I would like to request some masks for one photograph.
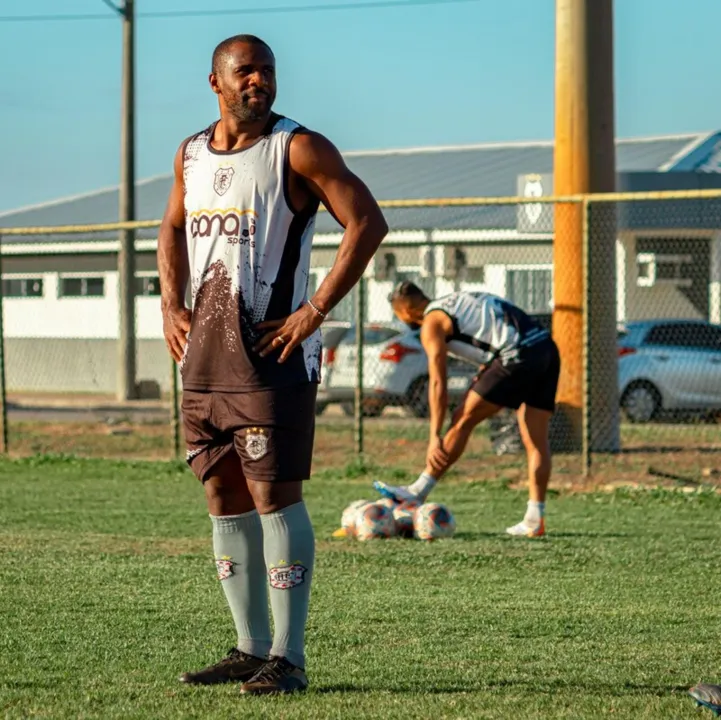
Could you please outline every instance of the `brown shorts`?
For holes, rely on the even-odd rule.
[[[303,480],[310,478],[315,426],[315,404],[317,389],[315,382],[273,390],[265,390],[241,393],[183,390],[182,412],[187,451],[186,460],[199,479],[203,482],[212,468],[225,454],[233,451],[238,454],[245,477],[252,480],[285,482]]]
[[[521,350],[515,361],[504,363],[497,357],[475,379],[471,389],[488,402],[507,408],[518,409],[522,403],[530,407],[553,412],[560,371],[560,359],[556,343],[550,338]]]

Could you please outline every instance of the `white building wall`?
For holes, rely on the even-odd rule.
[[[633,248],[635,248],[635,240],[631,237],[625,237],[621,236],[616,241],[616,292],[617,322],[627,322],[627,311],[626,307],[627,291],[626,287],[628,279],[627,272],[628,257],[633,257]]]
[[[43,281],[43,298],[19,298],[9,297],[3,299],[5,336],[11,338],[66,338],[117,339],[119,326],[118,277],[116,272],[104,273],[90,273],[86,276],[98,277],[102,275],[105,281],[104,297],[59,297],[60,274],[54,273],[41,274]],[[136,302],[136,330],[138,339],[163,339],[160,297],[137,297]],[[38,275],[13,275],[5,274],[6,278],[38,277]]]
[[[500,297],[505,297],[507,292],[507,265],[493,264],[485,266],[485,274],[484,283],[476,289],[487,291]],[[469,284],[464,289],[472,290],[476,288]]]
[[[4,298],[4,310],[5,332],[7,337],[82,338],[116,338],[118,333],[117,273],[92,273],[92,277],[105,276],[105,297],[93,297],[69,298],[59,297],[59,275],[55,273],[43,274],[43,298]],[[24,277],[19,275],[6,277]]]
[[[709,298],[709,318],[712,323],[721,323],[721,233],[716,233],[711,240],[710,255],[710,275]]]
[[[632,235],[625,235],[622,239],[626,257],[623,275],[619,274],[618,287],[625,286],[625,321],[631,321],[663,318],[674,319],[705,319],[694,305],[674,284],[661,282],[649,287],[638,286],[638,273],[636,243],[636,238]],[[669,242],[676,241],[677,235],[669,236]]]
[[[92,276],[104,275],[106,293],[101,297],[59,298],[59,273],[42,273],[44,297],[40,298],[4,298],[5,335],[9,338],[65,338],[118,339],[118,277],[116,272],[87,273]],[[617,284],[616,304],[618,320],[623,321],[657,317],[698,318],[698,312],[683,294],[673,285],[661,284],[651,287],[637,286],[636,239],[632,233],[622,233],[616,242]],[[437,276],[435,282],[436,295],[441,296],[457,289],[489,291],[503,297],[507,294],[507,270],[517,265],[518,249],[478,245],[468,252],[477,265],[484,267],[483,282],[471,282]],[[136,297],[136,331],[139,340],[163,340],[160,297]],[[367,274],[367,316],[370,322],[391,322],[394,318],[387,298],[394,284],[392,280],[383,281],[372,278],[372,265]],[[711,322],[721,322],[721,232],[711,238],[709,299]],[[549,248],[542,251],[524,252],[533,256],[527,267],[546,266]],[[314,267],[317,287],[327,275],[329,267]],[[8,278],[35,277],[39,275],[6,275]],[[503,262],[504,255],[508,255],[509,261]]]
[[[136,330],[138,339],[159,339],[163,337],[161,306],[160,297],[156,296],[136,297]]]

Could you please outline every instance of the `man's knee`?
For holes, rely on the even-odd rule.
[[[492,416],[498,411],[498,407],[484,401],[468,406],[464,406],[459,416],[458,422],[459,426],[469,430],[473,429],[482,422]]]
[[[284,508],[302,501],[302,481],[277,482],[253,480],[248,481],[248,487],[256,508],[261,515],[279,511]]]
[[[551,466],[551,455],[547,448],[532,446],[527,446],[526,450],[529,462],[532,467],[540,469]]]
[[[218,516],[237,515],[252,511],[255,507],[252,499],[246,490],[241,488],[236,484],[232,485],[221,481],[215,475],[204,482],[204,487],[207,505],[210,514]]]

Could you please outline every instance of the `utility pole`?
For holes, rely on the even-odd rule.
[[[587,396],[590,406],[587,410],[594,436],[593,445],[596,450],[618,450],[618,401],[615,327],[616,311],[615,276],[615,208],[592,203],[585,227],[588,240],[587,273],[584,279],[584,205],[556,204],[554,218],[554,292],[553,334],[561,355],[561,374],[557,399],[560,418],[558,450],[579,451],[582,443],[582,409]],[[556,35],[554,195],[611,192],[615,189],[615,155],[613,57],[613,0],[556,0]],[[584,393],[584,350],[592,378],[590,393]],[[584,304],[594,338],[593,345],[584,338]]]
[[[121,150],[119,202],[119,221],[135,221],[135,53],[134,0],[124,0],[123,8],[117,8],[122,17],[122,55]],[[136,398],[135,276],[135,230],[120,230],[119,235],[118,272],[119,306],[118,380],[117,397],[120,401]]]

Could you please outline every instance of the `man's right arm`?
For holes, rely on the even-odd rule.
[[[177,151],[174,162],[174,179],[164,216],[162,220],[158,235],[157,261],[161,294],[161,306],[163,318],[163,329],[166,343],[175,361],[179,362],[182,358],[190,327],[191,313],[185,306],[185,293],[189,278],[189,271],[185,225],[183,165],[183,157],[185,142]]]

